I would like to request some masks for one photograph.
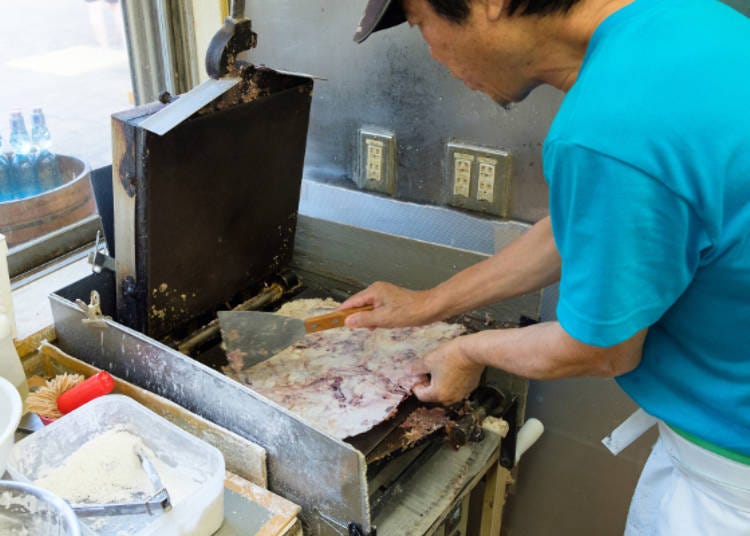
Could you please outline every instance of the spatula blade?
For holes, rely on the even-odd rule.
[[[304,337],[306,333],[304,321],[299,319],[271,313],[252,311],[219,311],[217,315],[224,345],[231,366],[239,366],[238,359],[242,359],[242,369],[248,368],[269,358]]]

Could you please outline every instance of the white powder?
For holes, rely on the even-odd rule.
[[[186,475],[164,463],[145,445],[140,437],[121,428],[114,428],[91,439],[65,460],[62,465],[47,471],[35,483],[74,503],[106,504],[116,502],[131,502],[142,501],[156,492],[135,452],[140,448],[154,466],[174,505],[184,497],[190,494],[199,484]]]

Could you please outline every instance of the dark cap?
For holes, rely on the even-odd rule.
[[[362,18],[354,36],[354,41],[361,44],[371,33],[398,25],[407,21],[401,6],[401,0],[369,0],[366,7]]]

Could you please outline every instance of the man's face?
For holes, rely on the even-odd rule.
[[[504,26],[510,30],[512,26],[506,21],[488,21],[483,2],[473,1],[468,19],[459,25],[436,13],[426,0],[403,0],[403,8],[409,24],[418,27],[430,49],[432,57],[447,67],[453,76],[463,81],[468,88],[485,93],[502,106],[507,106],[512,102],[517,102],[525,98],[534,86],[524,75],[524,61],[510,31],[506,39],[497,39],[499,30]]]

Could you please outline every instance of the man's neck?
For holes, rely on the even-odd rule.
[[[535,54],[535,65],[540,81],[551,85],[563,91],[568,91],[575,82],[584,59],[588,45],[595,31],[604,20],[615,12],[633,2],[635,0],[584,0],[565,15],[540,17],[535,18],[532,23],[534,27],[533,32],[536,37]]]

